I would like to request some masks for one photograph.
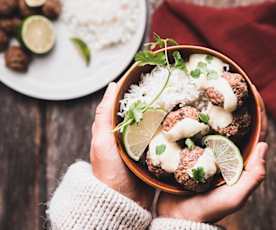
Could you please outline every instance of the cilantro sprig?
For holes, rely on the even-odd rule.
[[[152,107],[152,106],[164,91],[168,84],[171,74],[171,69],[169,61],[167,47],[171,45],[177,45],[177,42],[172,39],[164,39],[155,33],[154,42],[149,43],[145,45],[150,46],[150,49],[153,49],[157,47],[161,48],[165,48],[163,52],[154,52],[150,50],[146,50],[138,52],[135,57],[135,60],[139,66],[149,65],[166,66],[168,73],[165,80],[164,84],[156,95],[149,104],[139,101],[133,103],[125,114],[124,119],[113,131],[119,131],[117,130],[123,131],[129,125],[135,124],[139,123],[142,119],[144,114],[148,109]],[[175,57],[175,61],[180,67],[180,59],[177,55],[177,61]]]
[[[197,167],[199,168],[192,169],[192,175],[193,179],[199,183],[205,183],[205,172],[203,167]]]
[[[160,155],[163,154],[166,150],[166,145],[162,144],[158,145],[156,147],[156,155]]]

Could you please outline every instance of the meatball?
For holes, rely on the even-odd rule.
[[[20,26],[21,20],[17,18],[7,18],[5,19],[0,19],[0,30],[2,30],[7,33],[10,34],[15,34],[17,28]]]
[[[9,42],[9,38],[7,34],[3,31],[0,30],[0,52],[4,50],[8,47]]]
[[[28,69],[30,62],[31,58],[28,53],[24,52],[26,51],[20,47],[16,46],[12,46],[6,51],[5,56],[5,58],[6,66],[11,69],[18,72],[26,72]]]
[[[190,106],[186,106],[176,111],[170,112],[165,119],[162,126],[164,131],[169,131],[176,123],[176,122],[185,118],[189,118],[193,119],[198,120],[199,116],[199,113],[197,109]]]
[[[31,8],[26,4],[25,0],[18,0],[19,8],[19,9],[21,16],[26,17],[34,15],[38,13],[38,9],[36,8]]]
[[[236,139],[242,137],[248,133],[250,125],[251,125],[251,116],[246,108],[241,108],[233,114],[233,119],[232,123],[228,126],[224,128],[219,128],[216,130],[215,131],[222,135],[229,137],[232,139]]]
[[[181,152],[181,156],[179,165],[177,169],[174,174],[176,181],[180,184],[186,189],[192,191],[199,192],[203,192],[209,189],[211,185],[211,183],[213,179],[212,177],[208,178],[206,182],[202,183],[198,182],[191,177],[188,173],[189,170],[194,166],[201,155],[203,155],[204,150],[203,149],[199,147],[195,147],[192,151],[186,148]]]
[[[147,158],[146,161],[147,166],[149,171],[153,174],[158,178],[165,178],[170,176],[170,173],[166,172],[164,169],[162,169],[160,165],[156,166],[153,164],[151,159],[149,158]]]
[[[12,15],[13,12],[17,9],[18,5],[18,4],[17,0],[0,0],[0,16],[8,16]]]
[[[246,99],[248,94],[248,89],[247,84],[245,80],[241,75],[236,73],[232,73],[226,72],[223,77],[228,81],[234,93],[237,97],[238,105],[238,107],[241,107]],[[214,105],[223,106],[224,102],[224,98],[222,94],[219,92],[213,87],[210,87],[206,89],[206,95],[209,99]]]
[[[51,19],[57,19],[61,13],[62,7],[60,0],[47,0],[43,6],[42,9],[42,13],[47,17]]]

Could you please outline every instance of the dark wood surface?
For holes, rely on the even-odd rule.
[[[103,94],[103,90],[83,98],[66,102],[52,102],[35,100],[19,94],[0,84],[0,230],[34,230],[46,228],[47,224],[45,212],[46,203],[57,185],[58,181],[69,165],[78,159],[88,160],[89,149],[91,136],[90,127],[94,117],[95,109]],[[268,141],[270,145],[268,164],[268,174],[266,180],[249,200],[244,209],[220,222],[229,229],[269,230],[276,229],[276,166],[276,157],[274,153],[276,149],[276,121],[269,119]],[[261,0],[246,0],[240,1],[234,0],[220,1],[210,0],[206,1],[198,0],[191,0],[198,3],[223,6],[259,2]],[[161,0],[150,0],[155,3]]]

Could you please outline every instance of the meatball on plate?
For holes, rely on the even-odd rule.
[[[161,46],[158,51],[141,51],[135,57],[136,62],[120,81],[113,110],[113,119],[114,133],[118,146],[118,150],[123,160],[131,171],[142,180],[151,186],[166,192],[176,194],[193,194],[206,192],[224,184],[231,186],[238,182],[252,150],[257,143],[260,135],[261,125],[261,98],[246,74],[239,66],[230,59],[222,54],[210,49],[202,47],[181,45],[162,48],[162,42],[177,44],[170,39],[163,39],[158,37],[155,42],[149,44],[154,47]],[[157,57],[162,61],[156,62]]]

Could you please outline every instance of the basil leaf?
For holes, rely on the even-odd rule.
[[[166,148],[166,145],[162,144],[161,145],[157,145],[156,148],[156,155],[160,155],[165,152]]]
[[[209,120],[209,118],[208,114],[202,113],[200,113],[199,116],[200,121],[201,121],[206,124],[208,124]]]
[[[187,146],[189,150],[193,150],[195,147],[195,145],[193,141],[189,138],[188,137],[185,141],[185,145]]]
[[[164,53],[163,52],[155,53],[151,51],[145,50],[146,51],[141,51],[137,53],[135,57],[135,61],[139,63],[137,64],[141,66],[148,65],[165,65],[166,63],[166,57]]]
[[[199,78],[201,73],[201,70],[197,68],[196,69],[191,71],[191,73],[190,73],[193,78]]]
[[[187,74],[188,74],[187,66],[186,65],[179,51],[174,51],[172,55],[173,55],[175,62],[174,66],[176,66],[174,67],[183,71]]]
[[[87,66],[89,66],[91,59],[91,54],[90,50],[88,46],[82,39],[74,37],[75,38],[71,38],[72,43],[77,47],[85,61]]]
[[[199,167],[195,169],[192,169],[192,173],[193,179],[199,183],[204,183],[205,181],[205,177],[204,179],[205,173],[204,169],[203,167]]]

